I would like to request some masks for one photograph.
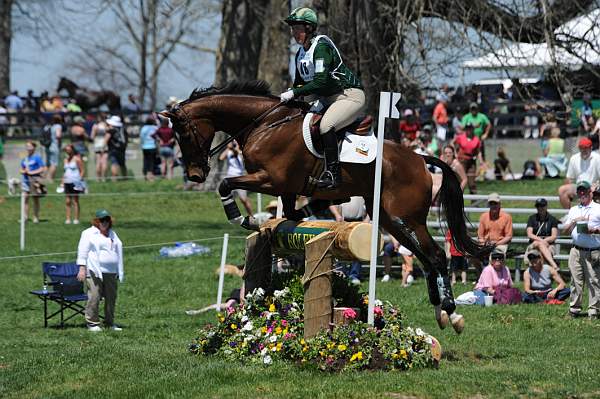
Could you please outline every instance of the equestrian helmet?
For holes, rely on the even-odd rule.
[[[303,24],[307,24],[316,27],[318,23],[318,19],[317,15],[315,11],[309,8],[305,7],[300,7],[293,10],[289,16],[284,20],[288,25]]]

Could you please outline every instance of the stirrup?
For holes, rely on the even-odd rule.
[[[337,188],[340,184],[341,183],[335,180],[333,173],[329,170],[325,170],[316,182],[316,184],[317,188],[324,189],[333,189]]]

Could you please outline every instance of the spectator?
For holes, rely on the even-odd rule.
[[[528,269],[524,272],[523,280],[524,284],[524,291],[522,298],[524,303],[537,303],[549,299],[554,299],[562,301],[570,296],[570,289],[566,287],[565,283],[557,271],[557,270],[543,263],[542,255],[537,250],[533,250],[528,253],[528,258],[530,265]],[[552,289],[552,279],[557,284],[556,288]]]
[[[226,178],[232,178],[242,176],[244,173],[244,168],[241,150],[235,140],[228,144],[227,148],[220,154],[219,159],[222,161],[226,160],[227,164]],[[233,197],[238,197],[249,215],[252,215],[252,207],[246,191],[247,190],[237,189],[232,192]]]
[[[18,91],[12,91],[4,100],[7,110],[10,115],[10,126],[8,130],[8,136],[13,136],[15,130],[15,126],[18,125],[18,116],[14,114],[22,112],[24,105],[21,99],[18,94]]]
[[[352,196],[349,202],[344,203],[339,206],[331,206],[330,209],[337,222],[347,221],[345,222],[359,222],[368,221],[368,216],[366,212],[365,202],[362,196]],[[346,276],[352,284],[358,285],[362,282],[360,278],[362,267],[361,263],[356,260],[349,265],[343,262],[339,262],[337,265],[342,267]]]
[[[174,154],[175,138],[173,130],[169,125],[169,121],[166,117],[160,120],[161,125],[156,134],[159,139],[159,153],[162,163],[162,175],[170,180],[173,176],[173,168]]]
[[[46,162],[48,169],[48,179],[53,180],[55,176],[59,160],[61,145],[62,136],[63,136],[62,118],[60,114],[54,114],[52,117],[50,130],[51,134],[51,142],[50,146],[46,148],[47,157]]]
[[[412,109],[409,108],[405,109],[403,114],[404,118],[400,121],[399,125],[399,129],[401,134],[401,140],[406,140],[410,142],[414,141],[419,135],[420,131],[420,124],[416,118]]]
[[[547,211],[547,202],[545,198],[538,198],[535,202],[535,206],[537,210],[536,214],[529,216],[526,229],[526,233],[529,240],[529,244],[525,252],[525,259],[528,260],[528,254],[532,251],[539,251],[543,257],[545,261],[555,269],[559,269],[558,264],[553,260],[554,250],[554,244],[558,236],[558,220]]]
[[[92,126],[91,137],[93,144],[95,154],[96,176],[99,181],[105,181],[108,164],[108,137],[106,133],[109,127],[108,126],[104,114],[99,114],[97,118],[97,122]]]
[[[593,127],[588,125],[588,118],[593,116],[593,107],[590,94],[586,93],[583,97],[583,102],[582,106],[580,110],[580,116],[581,126],[584,132],[589,132]]]
[[[52,102],[48,96],[48,93],[49,92],[45,91],[41,93],[40,98],[40,111],[43,112],[50,113],[55,111],[54,107],[52,103]]]
[[[455,137],[460,134],[464,133],[463,126],[462,127],[461,121],[463,116],[463,112],[461,108],[460,107],[456,107],[454,111],[454,113],[451,124],[452,122],[453,137]]]
[[[461,280],[462,284],[467,284],[467,275],[468,263],[466,257],[460,252],[456,248],[452,239],[450,230],[448,230],[445,237],[446,243],[447,252],[450,256],[450,269],[452,274],[451,277],[451,284],[454,285],[456,284],[456,275],[459,271],[461,275]]]
[[[73,123],[70,129],[71,143],[73,146],[75,151],[84,161],[87,159],[88,149],[86,141],[88,140],[87,134],[84,128],[85,119],[82,116],[78,115],[73,118]]]
[[[108,155],[111,165],[111,172],[112,180],[115,181],[119,175],[124,178],[127,174],[126,163],[126,149],[128,142],[125,130],[119,116],[114,115],[109,117],[106,122],[109,127],[106,133],[108,148]]]
[[[481,142],[480,150],[481,152],[482,158],[485,162],[485,141],[488,137],[490,133],[491,129],[491,125],[490,121],[486,115],[480,112],[479,113],[479,108],[477,103],[474,102],[470,104],[470,112],[464,115],[461,124],[465,130],[468,124],[472,125],[474,130],[473,131],[475,136],[478,137]]]
[[[484,268],[475,286],[474,293],[477,298],[476,304],[484,305],[484,297],[490,295],[494,295],[497,290],[501,288],[511,288],[513,284],[509,269],[505,264],[505,253],[497,249],[490,255],[490,264]]]
[[[544,139],[550,137],[551,132],[553,128],[558,128],[558,123],[555,115],[553,112],[549,112],[544,115],[544,120],[542,124],[540,125],[539,132],[540,136]]]
[[[469,123],[464,126],[465,133],[454,137],[454,142],[458,147],[458,159],[461,164],[462,165],[467,177],[467,184],[471,194],[476,194],[477,191],[475,179],[477,175],[477,160],[479,160],[482,165],[484,162],[480,151],[481,149],[481,142],[478,137],[474,136],[474,128],[472,124]]]
[[[128,97],[128,101],[123,107],[125,112],[131,114],[138,114],[141,109],[134,94],[129,94]]]
[[[72,144],[70,144],[65,147],[66,158],[64,160],[64,173],[62,177],[62,183],[66,197],[66,215],[65,224],[79,224],[80,207],[79,202],[79,194],[84,192],[83,180],[85,171],[84,165],[82,160]],[[73,219],[71,222],[71,215],[73,215]]]
[[[116,332],[123,329],[114,323],[115,306],[117,297],[118,281],[123,282],[124,275],[123,260],[123,245],[113,228],[113,220],[110,213],[106,209],[96,210],[95,217],[92,221],[92,226],[82,232],[78,246],[77,263],[80,269],[77,278],[80,282],[86,280],[88,298],[85,310],[85,316],[89,332],[96,332],[101,331],[99,316],[99,305],[101,298],[104,298],[104,323]]]
[[[157,139],[156,130],[157,132],[156,120],[150,115],[146,120],[144,125],[140,131],[140,143],[143,154],[143,173],[145,180],[154,181],[154,170],[157,154]]]
[[[414,256],[412,252],[403,246],[401,246],[397,240],[392,236],[390,236],[391,242],[385,244],[384,249],[383,261],[384,265],[384,275],[381,281],[384,282],[388,282],[391,277],[391,271],[392,259],[396,254],[400,254],[403,260],[402,269],[402,287],[406,288],[411,285],[415,278],[412,276],[413,268],[413,260]]]
[[[568,209],[571,205],[571,201],[576,197],[576,188],[574,182],[581,180],[585,180],[594,184],[600,179],[600,155],[592,151],[592,141],[585,137],[580,139],[578,145],[580,152],[571,156],[568,166],[565,180],[563,185],[559,187],[558,191],[560,202],[564,209]]]
[[[550,130],[550,139],[542,142],[543,157],[538,160],[540,170],[543,168],[544,175],[552,178],[557,177],[567,169],[567,163],[564,148],[564,139],[560,138],[560,128],[556,127]]]
[[[38,97],[37,99],[34,95],[33,90],[32,91],[31,89],[27,91],[27,96],[25,99],[24,104],[24,108],[29,112],[37,112],[39,109],[39,104]]]
[[[443,143],[446,139],[448,128],[448,124],[449,120],[447,111],[448,97],[445,93],[441,93],[436,96],[437,103],[434,109],[433,114],[433,120],[435,124],[436,130],[436,137]]]
[[[66,111],[63,100],[62,99],[58,94],[56,94],[52,96],[51,101],[54,112],[64,112]]]
[[[82,111],[81,107],[79,106],[74,98],[69,98],[68,101],[68,103],[66,107],[66,111],[72,113],[81,113]]]
[[[452,169],[456,174],[460,182],[460,186],[463,191],[467,184],[468,179],[463,166],[456,157],[455,148],[451,145],[446,145],[443,149],[442,158]],[[439,173],[433,173],[432,176],[433,183],[432,192],[432,198],[436,198],[438,192],[441,186],[442,180],[442,175]]]
[[[33,210],[34,214],[33,223],[38,223],[40,206],[39,199],[45,192],[43,185],[41,181],[42,176],[46,170],[45,166],[40,155],[36,153],[36,144],[29,139],[26,143],[27,156],[21,160],[20,167],[20,172],[22,175],[22,190],[25,194],[25,217],[27,221],[29,218],[29,196],[33,197]]]
[[[501,146],[497,150],[497,157],[494,161],[494,172],[496,180],[506,180],[509,175],[512,181],[516,179],[510,166],[510,162],[506,154],[505,148]]]
[[[439,157],[440,153],[440,147],[438,143],[438,139],[432,133],[432,129],[430,125],[425,125],[422,130],[420,137],[416,141],[421,143],[417,143],[420,151],[414,150],[419,154],[432,156]]]
[[[496,193],[490,193],[487,202],[488,202],[489,212],[482,213],[479,220],[478,235],[478,239],[480,243],[487,243],[495,245],[495,250],[506,254],[508,246],[512,239],[513,233],[512,219],[511,215],[501,210],[501,197]]]
[[[523,124],[525,127],[523,134],[526,139],[531,137],[535,138],[539,137],[538,121],[539,122],[537,110],[537,105],[534,100],[525,104],[524,107],[525,115],[523,120]]]
[[[6,127],[8,124],[8,120],[6,116],[5,116],[7,111],[4,107],[4,102],[0,98],[0,169],[1,167],[0,173],[0,180],[6,178],[4,168],[1,162],[3,157],[4,151],[4,142],[6,134]]]
[[[592,201],[592,193],[590,181],[580,180],[576,186],[576,192],[580,203],[570,208],[565,220],[563,230],[564,234],[571,234],[573,245],[570,251],[568,264],[571,275],[570,315],[575,318],[581,315],[583,291],[587,283],[589,292],[588,313],[589,318],[597,319],[600,308],[600,271],[598,260],[600,253],[600,211],[600,205]]]

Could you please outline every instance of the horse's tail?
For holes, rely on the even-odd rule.
[[[472,239],[468,234],[467,225],[468,219],[465,213],[464,206],[463,193],[458,178],[455,173],[448,164],[440,159],[429,156],[423,156],[426,163],[437,167],[441,169],[443,175],[441,187],[438,194],[443,211],[455,246],[459,252],[473,257],[482,258],[491,252],[493,246],[485,244],[480,244]]]

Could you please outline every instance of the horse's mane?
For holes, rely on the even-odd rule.
[[[197,88],[193,91],[185,102],[190,102],[200,98],[212,95],[237,94],[240,94],[256,96],[263,96],[275,98],[275,97],[271,95],[269,84],[263,80],[253,80],[245,82],[232,81],[221,87]]]

